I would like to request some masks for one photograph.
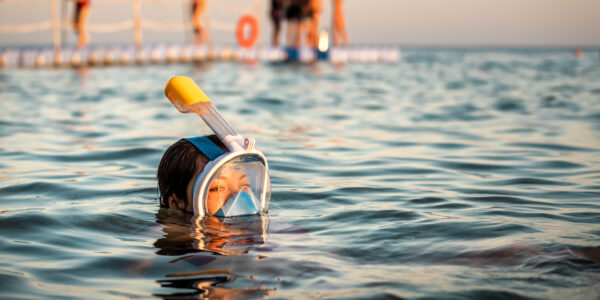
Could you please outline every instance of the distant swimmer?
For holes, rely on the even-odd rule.
[[[333,38],[335,46],[348,46],[349,43],[348,36],[346,29],[346,20],[343,8],[343,0],[333,0]]]
[[[83,48],[89,41],[89,36],[87,32],[87,21],[89,17],[89,11],[91,3],[91,0],[76,0],[75,7],[75,11],[73,19],[73,26],[76,31],[78,35],[78,39],[77,48]]]
[[[205,43],[209,40],[204,26],[202,22],[202,16],[206,10],[206,0],[192,0],[192,19],[194,31],[194,43],[198,45]]]
[[[583,53],[581,49],[580,48],[576,48],[575,51],[575,56],[578,58],[582,57]]]

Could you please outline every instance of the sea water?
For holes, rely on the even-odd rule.
[[[517,298],[592,299],[600,296],[600,60],[597,49],[585,49],[581,59],[564,49],[406,49],[397,64],[300,65],[219,63],[77,69],[0,69],[0,297],[5,298],[276,298]],[[175,74],[192,77],[236,128],[257,140],[256,147],[268,156],[272,181],[272,200],[268,215],[233,220],[199,219],[168,209],[159,209],[155,170],[165,149],[180,138],[211,133],[198,116],[180,114],[163,95],[164,84]]]

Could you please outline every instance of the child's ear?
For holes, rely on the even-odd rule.
[[[185,205],[183,201],[178,198],[175,194],[173,194],[169,196],[168,200],[168,204],[170,208],[183,209],[185,209]]]

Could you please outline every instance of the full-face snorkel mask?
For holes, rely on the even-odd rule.
[[[266,157],[259,151],[254,148],[255,140],[251,137],[246,138],[240,135],[219,113],[211,101],[203,92],[190,78],[179,76],[170,79],[165,88],[165,94],[179,111],[185,113],[193,112],[199,115],[228,149],[231,152],[224,152],[207,137],[198,137],[186,139],[199,149],[210,161],[196,179],[193,192],[193,205],[194,213],[198,216],[209,216],[227,217],[260,214],[267,212],[270,201],[270,180]]]

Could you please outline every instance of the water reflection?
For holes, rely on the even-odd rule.
[[[165,279],[156,281],[164,288],[184,289],[187,291],[168,294],[155,294],[166,299],[177,298],[207,298],[234,299],[248,297],[260,297],[268,295],[273,291],[266,288],[258,282],[251,287],[237,288],[229,288],[222,285],[236,281],[254,280],[253,276],[244,276],[232,272],[233,262],[230,258],[244,255],[254,248],[262,246],[266,243],[269,222],[267,216],[253,216],[229,218],[206,217],[200,218],[172,209],[160,209],[156,216],[158,224],[162,224],[163,236],[154,243],[158,255],[173,256],[182,256],[168,262],[184,266],[185,272],[170,273],[165,275]],[[252,260],[243,259],[235,262],[247,266]]]
[[[223,255],[239,255],[247,253],[253,248],[264,244],[266,240],[266,234],[269,220],[264,216],[253,216],[229,218],[206,217],[200,218],[170,209],[161,209],[157,214],[157,222],[162,225],[163,237],[157,240],[154,245],[158,249],[157,254],[162,255],[179,255],[202,251]]]
[[[155,296],[161,297],[164,299],[231,299],[254,298],[265,297],[272,294],[274,290],[270,290],[263,288],[227,288],[219,287],[218,284],[225,283],[230,280],[228,277],[221,276],[223,277],[201,278],[191,278],[172,280],[158,280],[162,287],[166,287],[182,289],[195,289],[197,292],[187,292],[167,294],[155,294]]]

